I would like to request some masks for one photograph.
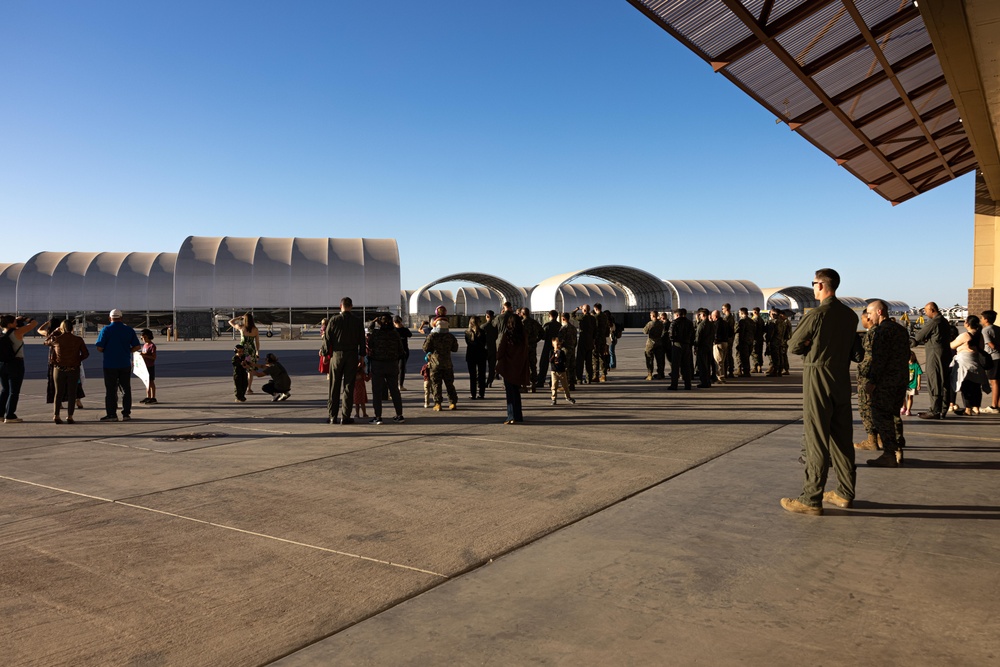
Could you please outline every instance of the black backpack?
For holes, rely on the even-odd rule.
[[[10,363],[14,361],[16,357],[13,340],[13,330],[0,334],[0,362],[5,363]]]

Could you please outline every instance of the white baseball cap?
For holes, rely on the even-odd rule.
[[[122,317],[122,312],[121,310],[116,308],[116,309],[111,310],[110,313],[109,317],[112,319],[121,319]]]

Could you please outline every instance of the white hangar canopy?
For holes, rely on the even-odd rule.
[[[765,304],[767,308],[777,307],[782,309],[789,308],[798,312],[803,312],[804,310],[817,307],[819,303],[814,296],[813,290],[811,286],[788,286],[777,288],[767,288],[763,290],[766,300]],[[783,297],[787,300],[788,306],[784,306],[781,297]]]
[[[450,313],[454,312],[455,302],[455,297],[451,290],[428,289],[424,291],[420,297],[420,307],[417,312],[425,314],[433,313],[437,306],[443,305]],[[401,292],[401,313],[410,313],[409,309],[410,299],[417,290],[405,290]]]
[[[35,255],[25,263],[17,279],[17,304],[20,311],[35,313],[55,313],[102,312],[117,308],[129,313],[171,312],[173,308],[173,284],[176,253],[131,253],[43,252]]]
[[[0,313],[9,314],[15,314],[17,311],[17,300],[16,296],[17,281],[20,273],[25,263],[0,263]]]
[[[749,280],[665,280],[664,282],[670,289],[673,295],[675,307],[685,308],[689,314],[700,308],[706,308],[710,311],[720,309],[724,303],[730,303],[733,313],[743,306],[749,309],[764,306],[764,297],[760,288]]]
[[[420,309],[424,299],[423,294],[436,285],[452,282],[468,282],[485,287],[499,294],[501,303],[505,301],[510,301],[513,307],[517,308],[527,303],[527,295],[526,291],[498,277],[482,273],[469,272],[449,275],[431,282],[414,291],[410,297],[409,308],[409,314],[413,315],[429,313]]]
[[[557,309],[558,297],[562,287],[576,278],[583,276],[588,276],[612,283],[625,294],[625,306],[620,311],[637,311],[669,308],[671,304],[671,293],[662,280],[640,269],[624,266],[608,265],[562,274],[548,278],[537,285],[531,294],[531,310],[536,313]]]
[[[341,298],[349,296],[357,307],[394,309],[400,294],[400,272],[398,248],[395,239],[285,238],[251,237],[190,237],[185,239],[178,254],[174,288],[174,301],[177,311],[225,309],[305,309],[338,306]]]
[[[568,283],[560,286],[559,290],[556,296],[556,310],[560,312],[569,312],[582,305],[589,304],[601,303],[603,310],[614,312],[624,312],[628,310],[628,302],[626,293],[622,288],[610,283],[594,283],[590,284],[578,283]]]
[[[478,286],[459,288],[456,293],[455,302],[455,315],[484,315],[488,309],[496,313],[501,310],[502,302],[497,292],[486,287]]]

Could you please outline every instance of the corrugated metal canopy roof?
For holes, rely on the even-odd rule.
[[[628,1],[783,121],[892,204],[900,203],[975,169],[978,165],[921,15],[911,0],[632,0]]]

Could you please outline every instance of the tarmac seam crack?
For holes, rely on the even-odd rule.
[[[123,506],[235,532],[337,555],[353,558],[430,575],[443,579],[449,579],[448,575],[443,574],[424,569],[362,555],[310,544],[209,521],[128,502],[101,497],[1,475],[1,479],[104,502],[108,504]]]

